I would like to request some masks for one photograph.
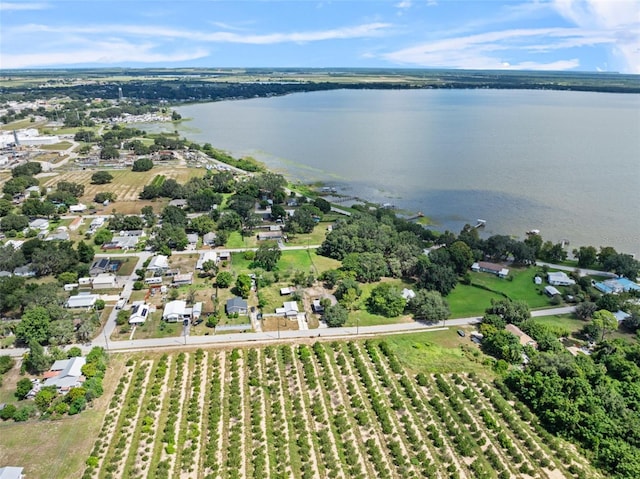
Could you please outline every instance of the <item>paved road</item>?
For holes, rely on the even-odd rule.
[[[339,339],[372,336],[386,334],[398,334],[425,331],[443,330],[448,328],[476,324],[480,322],[481,316],[473,317],[449,319],[444,323],[433,323],[415,322],[370,326],[316,329],[300,331],[280,331],[278,336],[278,332],[257,332],[235,333],[201,336],[176,337],[118,341],[108,341],[108,348],[110,352],[132,351],[154,349],[167,349],[183,347],[187,345],[194,346],[219,345],[218,346],[246,345],[254,343],[267,343],[275,341],[293,341],[297,339],[318,337]],[[532,311],[532,317],[552,316],[559,314],[567,314],[574,311],[575,307],[562,307]],[[76,345],[87,351],[93,346],[107,347],[103,334],[93,340],[92,346]],[[1,351],[3,355],[7,353],[11,356],[22,356],[28,349],[15,348]],[[109,318],[109,326],[111,332],[115,327],[115,316]]]
[[[571,272],[577,271],[580,276],[588,276],[592,275],[597,276],[601,276],[613,278],[617,278],[616,274],[609,272],[583,268],[574,267],[538,261],[536,264],[538,266],[547,266],[554,269]]]

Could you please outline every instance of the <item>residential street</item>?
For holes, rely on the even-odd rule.
[[[108,341],[108,351],[112,352],[135,351],[153,349],[168,349],[189,346],[204,346],[208,345],[225,346],[244,346],[252,344],[261,344],[277,341],[291,341],[301,338],[328,337],[336,339],[350,339],[368,336],[441,330],[452,327],[476,324],[482,319],[478,317],[473,317],[449,319],[443,324],[432,324],[416,322],[371,326],[332,328],[327,328],[298,331],[280,331],[280,339],[277,332],[234,333],[204,336],[185,336],[126,341]],[[575,307],[562,307],[556,308],[532,311],[532,317],[552,316],[559,314],[567,314],[574,311]],[[93,340],[91,346],[76,345],[87,351],[94,346],[107,347],[103,333]],[[1,351],[15,357],[21,356],[29,350],[25,348],[15,348]],[[113,313],[104,331],[112,331],[115,327],[115,316]]]

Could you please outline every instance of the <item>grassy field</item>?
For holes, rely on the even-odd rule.
[[[437,373],[463,371],[481,371],[486,374],[490,374],[489,369],[482,365],[481,358],[477,345],[471,342],[468,336],[463,338],[456,333],[456,328],[449,328],[448,330],[409,334],[405,335],[392,335],[384,338],[404,365],[412,371]],[[464,350],[461,346],[466,346]]]
[[[73,145],[68,141],[63,141],[58,143],[47,145],[41,145],[39,148],[43,150],[52,151],[66,150]]]
[[[129,169],[115,170],[108,170],[113,177],[112,183],[102,185],[91,184],[91,177],[96,170],[71,171],[49,178],[43,182],[43,186],[52,187],[60,181],[68,181],[85,185],[84,195],[79,200],[86,204],[92,203],[95,195],[100,192],[111,192],[117,194],[117,200],[107,208],[110,213],[114,207],[120,212],[124,202],[137,202],[137,214],[144,204],[138,201],[138,197],[144,186],[150,183],[156,175],[162,174],[167,178],[172,178],[181,183],[185,182],[192,177],[203,176],[205,169],[157,166],[146,172],[133,172]]]
[[[481,316],[491,303],[491,299],[504,299],[505,295],[511,299],[525,300],[532,309],[541,308],[550,306],[549,298],[541,292],[545,285],[535,285],[533,279],[538,270],[534,268],[528,269],[515,269],[510,272],[514,280],[502,279],[488,273],[470,273],[472,284],[480,285],[493,291],[470,285],[458,284],[455,288],[446,298],[449,303],[451,311],[451,317],[464,317]]]

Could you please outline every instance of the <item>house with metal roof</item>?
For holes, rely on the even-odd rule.
[[[153,271],[163,271],[169,269],[168,257],[164,255],[159,255],[152,257],[146,270]]]
[[[181,322],[185,320],[194,321],[200,318],[202,310],[202,303],[196,303],[191,307],[187,307],[186,301],[182,300],[175,300],[166,304],[163,313],[163,320],[170,322]]]
[[[283,303],[283,307],[275,309],[276,314],[282,315],[286,317],[297,317],[299,312],[298,305],[296,301],[288,301]]]
[[[573,285],[577,282],[571,278],[563,271],[558,271],[556,272],[549,272],[547,275],[547,280],[550,285],[555,286],[568,286]]]
[[[23,467],[9,466],[0,467],[0,479],[24,479],[25,477],[23,473]]]
[[[214,263],[218,263],[218,257],[216,252],[214,251],[205,251],[201,253],[200,253],[199,257],[196,263],[196,270],[202,270],[203,268],[204,263],[208,261],[214,261]]]
[[[117,280],[115,275],[108,273],[100,273],[93,279],[92,284],[92,289],[108,289],[117,288]]]
[[[82,357],[74,357],[69,359],[55,361],[51,367],[44,382],[44,386],[55,386],[61,392],[65,393],[71,388],[80,386],[85,380],[84,376],[82,374],[82,368],[86,363],[86,358]]]
[[[92,308],[100,297],[96,294],[80,293],[74,296],[70,296],[65,303],[65,307],[72,309],[77,309],[81,308],[88,309]]]

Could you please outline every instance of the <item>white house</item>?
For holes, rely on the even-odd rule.
[[[408,301],[411,299],[416,297],[416,294],[412,289],[404,288],[401,294],[403,298],[407,301]]]
[[[23,473],[23,467],[9,466],[0,467],[0,479],[24,479],[25,477]]]
[[[191,309],[186,306],[186,301],[180,300],[175,300],[166,304],[163,313],[163,320],[170,322],[180,322],[186,319],[191,321],[199,318],[202,310],[202,303],[195,303]]]
[[[282,315],[286,317],[297,317],[299,312],[298,305],[296,301],[288,301],[283,303],[283,308],[276,308],[276,314]]]
[[[31,229],[37,230],[42,232],[46,232],[48,230],[49,226],[49,221],[46,219],[39,218],[30,222],[28,228]]]
[[[214,246],[215,246],[216,238],[216,233],[212,232],[208,232],[210,233],[206,233],[203,237],[203,245]]]
[[[202,270],[203,268],[204,263],[208,261],[214,261],[214,263],[217,263],[218,261],[217,253],[214,251],[207,251],[200,253],[200,254],[196,264],[196,270]]]
[[[108,289],[117,288],[117,280],[115,275],[108,273],[100,273],[93,279],[92,284],[92,289]]]
[[[509,269],[503,267],[502,265],[488,262],[481,261],[474,263],[471,267],[472,271],[477,272],[485,272],[489,273],[494,274],[501,278],[506,278],[509,273]]]
[[[128,323],[132,325],[144,324],[148,316],[150,309],[149,305],[145,304],[144,301],[137,301],[132,304],[131,312]]]
[[[163,271],[169,269],[168,257],[164,255],[159,255],[152,257],[146,270],[153,271]]]
[[[545,289],[545,293],[549,296],[551,297],[562,294],[561,293],[561,292],[553,286],[546,286]]]
[[[67,300],[65,304],[66,307],[71,309],[80,308],[88,309],[93,307],[99,298],[99,296],[95,294],[80,293],[80,294],[74,296],[70,296]]]
[[[97,229],[103,226],[105,222],[105,218],[103,217],[96,217],[91,221],[90,226],[90,228],[92,231]]]
[[[79,213],[84,212],[87,208],[87,206],[81,203],[77,203],[79,204],[69,206],[69,212],[74,213]]]
[[[66,393],[70,388],[81,386],[85,379],[82,373],[82,368],[86,363],[85,357],[74,357],[69,359],[55,361],[48,373],[45,374],[44,386],[55,386],[61,392]]]
[[[559,271],[557,272],[549,272],[547,276],[547,280],[550,285],[555,286],[567,286],[574,285],[576,281],[571,278],[564,272]]]

